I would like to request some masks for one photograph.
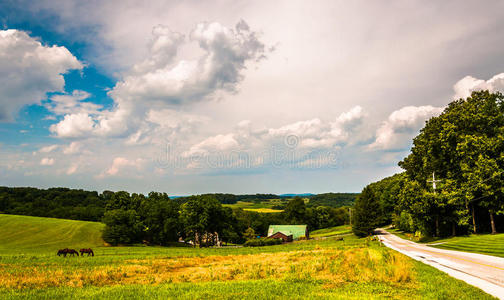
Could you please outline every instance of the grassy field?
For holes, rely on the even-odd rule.
[[[42,249],[45,251],[55,252],[62,247],[75,248],[103,246],[104,242],[101,238],[101,231],[104,226],[102,223],[58,219],[11,215],[0,214],[0,252],[2,253],[23,251],[27,253],[38,252]]]
[[[313,238],[318,238],[329,237],[339,235],[351,234],[351,227],[348,225],[341,225],[343,226],[339,226],[321,229],[310,232],[310,237]]]
[[[248,248],[216,248],[204,249],[180,247],[106,247],[93,237],[100,233],[101,224],[85,222],[72,226],[73,221],[11,216],[0,216],[0,226],[2,233],[7,232],[11,238],[2,238],[0,252],[0,298],[57,299],[65,298],[80,299],[131,299],[158,298],[201,299],[233,299],[237,298],[276,299],[290,298],[295,299],[379,299],[388,298],[405,299],[493,299],[481,291],[432,268],[417,262],[367,239],[359,239],[351,235],[346,235],[343,240],[331,238],[298,242],[275,246]],[[95,240],[96,257],[56,257],[54,249],[80,243],[76,240],[85,240],[90,244]],[[23,233],[27,227],[36,227],[38,223],[38,231],[31,234]],[[68,228],[51,234],[44,232],[60,226]],[[3,227],[15,220],[18,226]],[[23,243],[16,241],[17,237],[22,237]],[[50,245],[44,240],[54,240]]]
[[[470,252],[479,253],[497,256],[504,257],[504,234],[497,234],[493,235],[489,234],[483,234],[481,235],[473,235],[460,237],[456,237],[438,240],[433,242],[431,246],[444,249],[463,251]]]

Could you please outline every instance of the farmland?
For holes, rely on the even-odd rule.
[[[264,213],[271,213],[282,212],[284,209],[275,209],[274,206],[285,206],[288,200],[280,199],[269,199],[267,200],[263,200],[259,202],[252,202],[238,201],[234,204],[224,204],[223,206],[227,207],[236,208],[241,208],[247,211],[250,211]]]
[[[175,297],[184,299],[205,298],[292,298],[296,299],[325,298],[379,298],[392,297],[480,299],[492,299],[484,293],[438,271],[381,246],[376,242],[347,235],[343,238],[306,241],[274,246],[250,248],[220,248],[160,247],[133,246],[127,247],[105,247],[99,239],[95,239],[102,225],[98,223],[0,215],[0,226],[12,238],[2,238],[0,256],[0,297],[55,298],[67,297],[92,299],[113,298],[160,298]],[[73,245],[94,246],[96,257],[56,257],[55,249]],[[31,227],[38,227],[38,232],[24,233]],[[48,232],[56,227],[66,228],[56,232]],[[436,284],[443,281],[442,289]],[[341,230],[337,228],[329,232]]]

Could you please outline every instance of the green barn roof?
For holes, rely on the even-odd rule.
[[[294,240],[300,238],[298,237],[303,237],[306,235],[307,229],[307,225],[270,225],[268,231],[268,236],[270,236],[275,233],[277,232],[281,232],[287,236],[292,235]]]

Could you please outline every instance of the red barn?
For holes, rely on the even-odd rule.
[[[269,236],[268,237],[268,238],[277,239],[282,239],[284,243],[287,242],[292,242],[293,240],[293,235],[287,235],[281,232],[277,232]]]

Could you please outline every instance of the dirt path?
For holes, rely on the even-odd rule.
[[[432,266],[447,273],[451,276],[464,281],[479,288],[492,295],[504,300],[504,258],[486,255],[456,251],[441,249],[436,248],[406,240],[390,233],[383,229],[378,229],[377,232],[380,240],[383,244],[412,258]]]

